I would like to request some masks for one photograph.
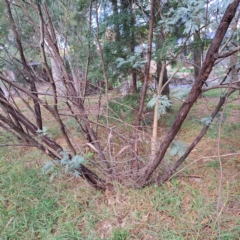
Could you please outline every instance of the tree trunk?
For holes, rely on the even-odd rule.
[[[153,160],[156,155],[157,136],[158,120],[158,112],[160,103],[158,99],[155,104],[154,113],[153,126],[153,130],[151,142],[151,157]],[[163,64],[162,67],[160,75],[158,81],[158,85],[157,94],[159,98],[162,94],[163,88],[162,90],[164,76],[165,68],[165,64]]]
[[[38,93],[36,88],[34,76],[32,74],[31,69],[27,63],[24,53],[23,47],[21,41],[21,39],[18,33],[16,24],[15,23],[10,6],[11,4],[12,3],[7,0],[5,0],[5,5],[7,9],[7,10],[11,25],[14,35],[17,46],[20,56],[24,71],[24,72],[27,76],[28,79],[27,79],[30,86],[31,92],[37,97],[38,97]],[[36,123],[39,129],[42,129],[43,125],[42,124],[41,110],[39,102],[38,102],[33,99],[34,105],[35,117]]]
[[[183,104],[171,128],[164,139],[162,143],[154,160],[149,163],[143,170],[139,182],[138,182],[140,186],[144,186],[148,181],[155,170],[162,161],[164,157],[167,150],[172,142],[179,131],[181,127],[191,108],[198,98],[201,93],[204,83],[207,79],[212,70],[213,67],[218,55],[218,51],[224,37],[233,18],[234,18],[237,8],[239,4],[239,0],[234,0],[228,7],[223,17],[217,30],[214,38],[207,53],[206,58],[201,69],[197,78],[187,98]]]
[[[200,70],[202,65],[201,63],[201,59],[202,51],[200,35],[200,31],[196,31],[196,33],[194,35],[194,48],[193,52],[194,62],[194,79],[196,80],[198,75],[199,75]]]
[[[157,34],[156,35],[156,51],[160,50],[162,47],[162,46],[166,39],[164,34],[165,33],[161,32]],[[158,59],[157,62],[157,66],[156,77],[157,83],[159,82],[162,65],[161,59]],[[156,10],[156,17],[157,21],[160,21],[162,18],[162,16],[160,2],[157,2],[158,6]],[[162,95],[166,95],[169,99],[170,97],[170,95],[169,82],[161,92]],[[164,73],[163,77],[162,86],[166,84],[168,80],[168,77],[166,65],[165,66]]]
[[[237,54],[235,54],[230,57],[231,65],[233,68],[231,72],[232,72],[232,81],[234,82],[238,81],[238,72],[236,70],[237,58]]]
[[[48,54],[50,55],[49,58],[50,58],[52,74],[54,82],[57,88],[57,94],[62,95],[65,91],[64,84],[63,86],[62,77],[63,79],[61,68],[57,62],[57,61],[54,57],[53,53]]]
[[[156,73],[157,82],[159,81],[160,77],[160,75],[162,67],[162,63],[159,61],[157,64],[157,75]],[[162,95],[166,95],[169,99],[170,97],[170,93],[169,84],[167,84],[164,89],[163,89],[161,93]],[[166,65],[164,65],[164,71],[163,78],[162,87],[168,80],[168,78]]]
[[[147,60],[148,58],[145,69],[145,74],[143,86],[141,97],[139,105],[139,108],[137,116],[136,125],[138,127],[140,127],[141,117],[142,119],[142,114],[144,106],[144,102],[147,90],[147,86],[149,73],[151,60],[152,50],[153,29],[154,23],[154,8],[155,0],[151,0],[151,17],[149,25],[148,45]]]
[[[0,119],[4,124],[9,126],[14,132],[21,136],[21,144],[22,140],[36,147],[44,153],[46,154],[54,160],[61,159],[59,153],[63,151],[63,148],[57,143],[46,135],[42,135],[37,133],[38,127],[31,123],[28,118],[27,118],[20,112],[9,103],[5,97],[1,88],[0,89],[0,105],[3,106],[8,115],[7,118],[0,113]],[[100,190],[105,190],[105,182],[101,179],[94,173],[85,166],[81,165],[81,168],[77,169],[81,174],[81,176],[85,179],[92,185],[96,188]],[[69,153],[69,159],[73,158]],[[25,133],[24,128],[28,130]],[[35,135],[36,139],[33,137]],[[45,145],[41,144],[44,143]]]
[[[82,79],[82,87],[81,92],[82,90],[83,104],[85,100],[85,99],[87,84],[88,79],[88,75],[90,60],[90,56],[91,42],[90,38],[91,36],[92,20],[92,0],[90,0],[89,13],[88,31],[88,39],[87,52],[87,56],[85,70],[84,79]]]
[[[11,89],[11,85],[7,85],[3,83],[1,84],[0,82],[0,86],[2,89],[6,98],[8,99],[11,94],[11,90],[15,91],[13,90],[15,89]],[[10,70],[6,70],[5,74],[7,75],[10,80],[15,81],[16,81],[16,78],[14,72]]]
[[[133,92],[136,93],[137,93],[137,76],[136,72],[132,72],[132,80]]]
[[[113,6],[114,20],[114,24],[115,40],[118,44],[119,43],[121,39],[120,38],[120,31],[119,20],[118,5],[118,1],[116,0],[111,0]]]

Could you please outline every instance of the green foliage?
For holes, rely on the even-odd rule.
[[[162,44],[161,48],[156,51],[153,55],[154,57],[157,61],[161,60],[166,61],[171,61],[172,59],[172,55],[174,55],[180,50],[180,46],[179,46],[175,43],[177,42],[177,38],[175,35],[174,37],[170,37],[165,40]]]
[[[75,170],[81,167],[82,164],[85,163],[85,160],[83,156],[76,155],[71,158],[70,159],[69,153],[65,150],[61,152],[60,151],[60,155],[63,157],[59,160],[58,160],[60,165],[62,165],[66,166],[67,169],[71,171]]]
[[[219,112],[216,116],[214,120],[211,116],[208,116],[204,117],[199,120],[200,119],[194,119],[194,123],[195,122],[199,123],[204,126],[208,126],[211,130],[214,127],[216,131],[216,128],[220,122],[220,120],[222,124],[224,124],[226,120],[227,116],[227,115],[225,112],[222,119],[221,118],[221,113]]]
[[[213,1],[210,5],[209,10],[211,14],[216,15],[216,8],[217,10],[217,15],[223,14],[230,3],[232,3],[232,0],[217,0]]]
[[[54,165],[52,161],[49,161],[43,166],[42,171],[43,174],[48,174],[54,171]]]
[[[182,100],[186,98],[191,90],[191,88],[176,88],[171,91],[171,95],[175,98],[179,100]]]
[[[54,123],[50,128],[46,126],[43,126],[43,129],[39,129],[36,131],[39,135],[40,137],[45,136],[46,136],[51,139],[55,139],[60,136],[61,132],[60,128],[59,128],[58,124],[56,124]]]
[[[175,156],[178,155],[180,157],[184,154],[187,147],[187,145],[181,141],[174,141],[171,145],[170,147],[171,151],[170,149],[170,154],[171,156]]]
[[[43,128],[41,129],[37,129],[37,131],[35,131],[41,135],[46,136],[48,136],[49,135],[49,131],[48,127],[43,126]]]
[[[170,33],[175,31],[176,26],[183,25],[185,25],[184,26],[183,34],[192,34],[199,29],[200,25],[200,20],[204,19],[205,17],[204,4],[205,4],[203,0],[200,1],[188,0],[183,2],[178,2],[177,7],[176,5],[169,8],[167,12],[163,14],[163,19],[159,21],[160,26],[163,27],[163,28],[166,33]]]
[[[148,102],[147,107],[152,108],[155,106],[157,100],[158,102],[158,119],[159,119],[161,115],[166,114],[168,108],[169,109],[171,107],[172,103],[169,98],[165,95],[161,95],[161,96],[154,94],[154,95],[150,101]]]
[[[147,61],[148,60],[143,60],[140,55],[139,53],[133,53],[135,54],[128,55],[125,60],[122,58],[117,58],[116,61],[118,63],[117,68],[127,69],[130,68],[136,69],[140,69],[144,66]]]
[[[71,160],[69,163],[69,168],[70,170],[74,170],[80,168],[82,164],[86,162],[84,158],[84,157],[77,155],[75,155]]]
[[[200,122],[207,126],[210,126],[212,122],[212,120],[213,120],[211,116],[209,117],[205,117],[200,120]]]
[[[61,157],[62,157],[61,159],[57,159],[53,162],[54,161],[49,161],[43,166],[42,170],[43,174],[49,174],[51,173],[50,181],[52,181],[54,177],[58,174],[58,170],[56,166],[55,168],[55,165],[65,166],[65,172],[71,172],[77,177],[81,176],[80,175],[80,172],[78,171],[82,164],[86,163],[86,161],[84,157],[82,156],[76,155],[71,158],[70,159],[69,153],[65,150],[61,152],[60,153]]]

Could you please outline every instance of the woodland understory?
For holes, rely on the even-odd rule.
[[[220,122],[224,117],[224,109],[230,96],[240,89],[238,45],[239,17],[239,0],[230,1],[227,7],[221,12],[212,6],[210,2],[200,7],[189,1],[194,9],[199,9],[194,19],[187,15],[181,19],[181,12],[190,6],[180,6],[174,1],[170,3],[164,1],[136,2],[121,1],[120,7],[115,0],[111,0],[111,10],[103,12],[103,2],[93,1],[88,2],[72,1],[65,3],[61,1],[57,4],[46,1],[17,1],[4,0],[1,4],[1,56],[0,77],[1,81],[0,96],[0,122],[1,134],[7,142],[3,146],[15,147],[19,145],[36,148],[48,156],[49,160],[43,168],[44,172],[53,176],[58,168],[63,168],[86,181],[95,188],[102,191],[112,187],[114,181],[133,188],[142,188],[152,183],[156,183],[160,186],[172,177],[207,132],[215,118],[220,116]],[[204,92],[212,89],[223,89],[222,93],[211,115],[202,120],[202,128],[189,145],[183,145],[179,138],[181,128],[190,111]],[[162,127],[158,125],[159,120],[166,111],[171,111],[171,105],[175,100],[169,101],[169,85],[181,68],[194,70],[194,80],[190,90],[183,99],[181,107],[165,136],[159,136]],[[157,66],[155,75],[157,86],[153,93],[149,93],[149,80],[151,73],[151,60],[155,60]],[[124,81],[130,81],[131,89],[126,96],[121,96],[114,87],[121,86]],[[185,50],[189,56],[188,66],[183,66],[181,57]],[[59,128],[61,139],[51,136],[52,126]],[[144,43],[146,52],[136,53],[135,48]],[[217,84],[209,85],[209,76],[216,78]],[[206,38],[208,32],[214,33],[214,38]],[[147,118],[149,111],[152,117],[150,125]],[[230,59],[228,65],[221,65],[226,59]],[[176,44],[176,39],[182,39],[181,44]],[[214,72],[223,72],[219,78]],[[170,153],[173,161],[167,161]],[[200,23],[201,16],[205,16],[204,21]],[[168,69],[175,66],[174,72]],[[132,103],[127,106],[127,99]],[[174,10],[176,15],[169,13]],[[189,28],[188,21],[192,21]]]

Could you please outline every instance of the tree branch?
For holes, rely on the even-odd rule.
[[[236,90],[232,90],[231,88],[226,96],[220,98],[220,100],[214,111],[212,112],[211,117],[211,122],[209,125],[205,125],[202,129],[200,133],[195,139],[192,143],[188,148],[182,157],[163,175],[159,177],[158,182],[159,186],[160,185],[166,181],[173,175],[176,170],[185,160],[194,148],[199,142],[205,134],[209,128],[213,120],[216,116],[219,111],[225,102],[225,100]]]
[[[198,77],[197,77],[193,86],[186,100],[183,104],[171,128],[164,139],[154,160],[149,163],[142,171],[141,175],[139,177],[138,184],[143,187],[148,181],[152,174],[163,159],[168,148],[174,139],[181,127],[190,110],[197,99],[201,93],[203,85],[207,79],[213,68],[216,57],[215,57],[218,52],[220,46],[230,24],[235,15],[239,4],[239,0],[234,0],[228,7],[225,13],[217,30],[214,38],[207,53],[206,58],[200,71]]]

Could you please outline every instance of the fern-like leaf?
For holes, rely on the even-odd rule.
[[[170,147],[171,151],[170,149],[170,154],[171,156],[175,156],[178,155],[180,157],[184,155],[182,154],[184,154],[187,147],[186,144],[181,141],[174,141],[171,145]]]

